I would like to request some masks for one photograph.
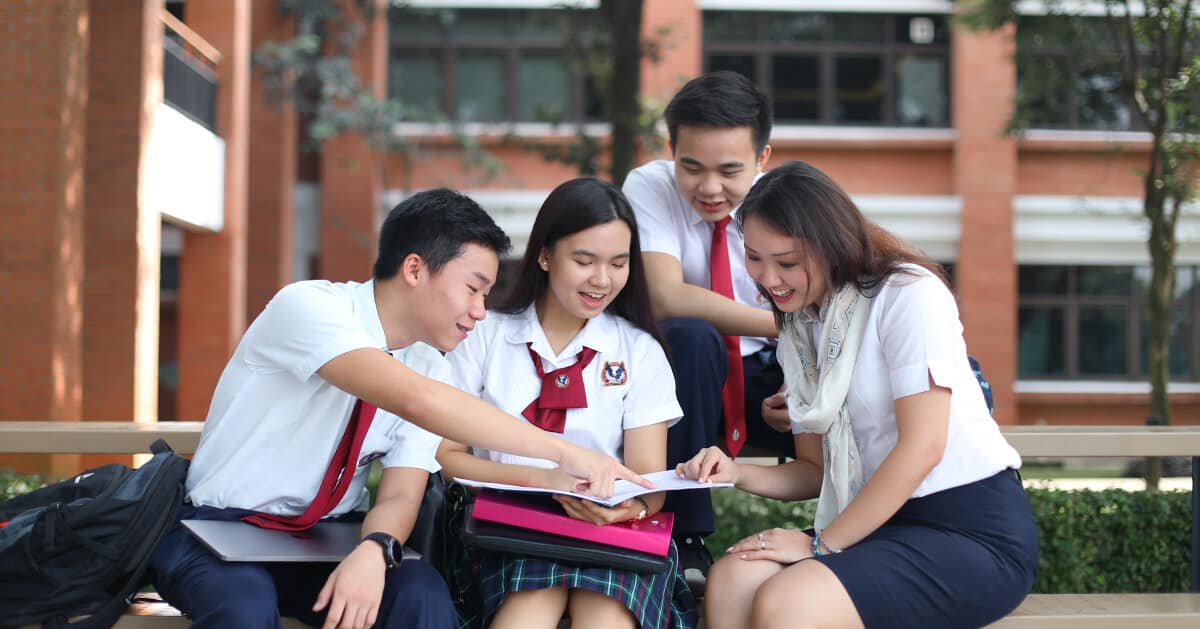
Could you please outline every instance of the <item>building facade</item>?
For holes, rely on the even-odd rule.
[[[366,23],[353,60],[358,76],[411,113],[394,131],[410,150],[383,155],[353,133],[325,142],[318,153],[304,152],[303,120],[271,93],[250,51],[294,35],[296,25],[275,0],[51,0],[0,4],[0,19],[18,45],[0,50],[0,144],[0,276],[5,287],[1,313],[0,419],[108,420],[203,419],[215,380],[242,331],[280,285],[302,278],[363,279],[370,273],[376,229],[385,210],[415,190],[448,185],[474,196],[513,237],[518,256],[534,214],[549,190],[578,171],[546,160],[528,145],[572,142],[578,129],[602,142],[608,134],[598,93],[578,64],[579,50],[554,0],[414,0],[381,7],[380,18]],[[970,350],[994,386],[1000,423],[1141,424],[1149,413],[1142,292],[1149,275],[1138,169],[1149,145],[1102,62],[1079,68],[1031,14],[1007,32],[979,33],[957,28],[949,1],[644,0],[642,32],[657,54],[642,63],[640,90],[644,103],[661,108],[684,81],[708,69],[744,72],[771,95],[776,109],[772,164],[799,158],[828,172],[847,189],[868,215],[950,268]],[[1178,284],[1171,353],[1173,421],[1200,424],[1200,213],[1189,207],[1179,227]],[[1023,135],[1007,134],[1020,81],[1050,73],[1062,88],[1038,96]],[[70,456],[12,461],[23,466],[66,471],[89,462]],[[480,148],[494,168],[475,167],[462,139]]]

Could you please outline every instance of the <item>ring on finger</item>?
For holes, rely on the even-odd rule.
[[[760,550],[764,550],[766,549],[766,545],[764,537],[762,533],[759,533],[757,536],[759,542]]]

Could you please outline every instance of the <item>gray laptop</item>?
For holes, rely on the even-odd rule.
[[[266,529],[241,521],[182,520],[182,524],[195,537],[221,559],[233,562],[339,562],[357,546],[361,538],[361,522],[320,522],[310,530],[300,533]],[[419,554],[405,547],[403,559],[420,558]]]

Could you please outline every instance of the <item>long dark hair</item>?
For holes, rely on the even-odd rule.
[[[628,281],[605,311],[620,316],[651,335],[666,349],[652,313],[635,216],[629,202],[615,185],[595,178],[585,177],[570,180],[556,187],[544,201],[535,219],[516,282],[511,291],[493,309],[500,313],[515,314],[523,311],[542,297],[548,290],[548,273],[539,266],[538,259],[543,249],[552,248],[559,240],[586,229],[615,220],[625,221],[631,233]]]
[[[831,293],[852,282],[862,294],[872,294],[888,276],[896,273],[915,274],[902,265],[911,264],[924,268],[947,284],[943,268],[867,218],[839,185],[820,170],[804,162],[791,161],[772,169],[756,182],[743,201],[738,212],[737,223],[742,229],[751,216],[763,221],[774,230],[800,240],[807,255],[822,264],[826,283]],[[782,315],[764,288],[759,286],[760,291],[775,310],[777,323],[781,322]]]

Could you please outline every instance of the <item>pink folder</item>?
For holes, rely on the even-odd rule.
[[[574,538],[620,547],[661,556],[668,555],[674,518],[672,513],[659,512],[642,520],[600,526],[570,517],[555,503],[543,504],[514,496],[485,490],[477,496],[473,509],[473,516],[478,519]]]

